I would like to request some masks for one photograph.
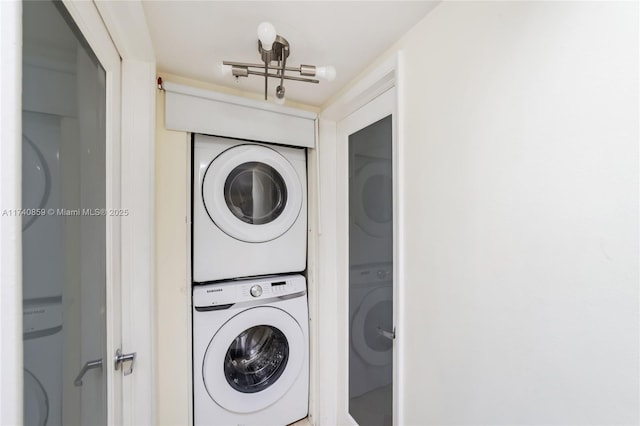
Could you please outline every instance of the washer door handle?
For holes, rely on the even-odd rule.
[[[74,381],[74,385],[77,387],[82,386],[83,382],[82,381],[83,376],[85,375],[87,371],[92,370],[90,369],[102,368],[103,364],[103,360],[101,359],[96,359],[98,360],[88,361],[86,362],[77,376]]]

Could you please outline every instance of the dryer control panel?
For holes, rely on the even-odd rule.
[[[194,308],[202,310],[212,310],[228,308],[232,305],[245,302],[263,301],[274,298],[287,298],[287,296],[302,295],[306,294],[306,284],[305,277],[301,275],[287,275],[285,276],[274,276],[230,281],[194,286],[193,293],[193,300]]]

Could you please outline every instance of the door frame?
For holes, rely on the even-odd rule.
[[[348,177],[348,145],[339,139],[338,124],[353,113],[367,106],[370,102],[391,88],[395,87],[395,98],[393,108],[393,191],[394,235],[393,239],[394,283],[394,324],[397,330],[393,355],[393,424],[402,424],[404,419],[401,402],[404,376],[403,355],[407,344],[401,339],[404,326],[404,279],[403,248],[404,231],[403,220],[404,198],[403,191],[405,187],[402,173],[403,127],[402,92],[403,88],[402,51],[396,51],[379,62],[350,88],[329,105],[319,116],[319,134],[320,138],[318,151],[320,172],[325,178],[319,188],[319,195],[323,202],[319,207],[319,220],[322,233],[319,237],[317,263],[323,265],[320,275],[319,297],[315,301],[318,319],[311,327],[317,327],[313,344],[319,352],[312,369],[311,381],[314,392],[318,396],[310,408],[313,424],[355,424],[348,413],[348,381],[346,372],[348,368],[348,308],[346,286],[348,282],[348,236],[344,233],[348,226],[348,220],[345,216],[345,199],[348,195],[348,189],[340,186],[339,177]]]
[[[155,216],[154,211],[155,81],[155,57],[141,2],[114,2],[106,1],[84,2],[63,0],[67,9],[100,59],[106,44],[115,45],[116,57],[120,60],[121,90],[115,103],[107,106],[120,112],[112,117],[121,123],[117,137],[124,142],[117,154],[121,165],[117,171],[120,188],[107,187],[107,197],[129,211],[131,219],[112,229],[111,242],[121,246],[117,276],[124,291],[108,294],[107,298],[119,298],[121,311],[117,318],[107,319],[122,332],[121,342],[112,342],[108,347],[122,347],[123,351],[136,351],[138,356],[134,375],[122,381],[122,391],[117,397],[122,412],[109,412],[109,423],[155,424],[154,359],[154,246]],[[17,217],[3,217],[0,224],[0,320],[4,325],[0,331],[0,370],[4,384],[0,390],[0,424],[21,424],[23,415],[22,342],[21,234],[20,221]],[[0,2],[0,57],[3,65],[0,69],[0,136],[3,142],[0,148],[0,208],[5,209],[21,207],[21,140],[22,6],[20,1]]]
[[[121,131],[122,137],[121,186],[122,207],[129,210],[128,220],[122,222],[122,270],[121,279],[122,349],[124,353],[137,352],[134,373],[122,382],[122,424],[156,424],[155,359],[155,140],[156,114],[156,68],[154,48],[141,1],[93,0],[121,58],[122,68],[122,86]]]
[[[349,248],[349,204],[349,181],[350,177],[349,162],[349,136],[392,114],[392,140],[393,218],[393,256],[394,270],[392,287],[393,295],[393,328],[398,329],[397,324],[398,313],[396,303],[398,284],[395,273],[397,258],[397,197],[398,193],[397,176],[397,143],[396,135],[397,119],[395,86],[392,86],[337,123],[336,132],[336,166],[337,186],[336,190],[337,206],[337,234],[345,237],[337,239],[337,283],[340,289],[337,302],[339,327],[338,336],[340,340],[338,347],[345,349],[338,366],[339,377],[338,408],[338,424],[344,424],[345,421],[352,426],[359,426],[349,413],[348,407],[349,381],[350,332],[351,324],[349,313]],[[393,414],[394,424],[397,424],[396,382],[396,371],[393,367]],[[397,339],[393,341],[393,361],[395,366],[397,353]]]
[[[121,60],[115,47],[95,5],[90,2],[78,2],[63,0],[63,4],[105,71],[106,83],[106,116],[105,159],[106,209],[123,209],[120,178],[122,138],[121,140],[122,77]],[[121,424],[122,414],[122,374],[115,374],[115,365],[110,361],[117,348],[121,347],[122,335],[122,259],[122,219],[106,215],[106,224],[106,341],[103,368],[107,385],[107,424]],[[81,364],[87,360],[80,359]]]
[[[0,388],[0,424],[23,424],[23,361],[22,338],[22,288],[20,284],[22,279],[22,264],[21,223],[18,217],[0,217],[0,321],[3,325],[0,329],[0,375],[4,384]],[[22,50],[22,3],[17,1],[0,1],[0,64],[0,141],[0,209],[19,208],[21,204],[21,125],[22,101],[21,96]]]

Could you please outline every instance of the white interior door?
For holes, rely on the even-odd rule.
[[[122,420],[121,373],[115,371],[114,355],[121,342],[120,253],[120,146],[120,60],[93,2],[23,2],[23,134],[22,191],[23,291],[24,407],[25,424],[44,425],[81,424],[120,424]]]
[[[342,342],[339,363],[338,423],[365,426],[383,426],[395,424],[394,364],[396,359],[395,329],[397,313],[395,299],[396,288],[395,255],[396,251],[395,220],[397,207],[395,153],[395,89],[391,88],[362,107],[337,124],[337,235],[346,236],[338,239],[338,288],[343,289],[339,295],[339,331]]]

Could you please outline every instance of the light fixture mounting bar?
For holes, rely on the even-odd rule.
[[[268,77],[280,79],[281,77],[288,80],[305,82],[314,83],[319,83],[319,80],[300,77],[286,75],[282,76],[278,74],[272,74],[270,73],[266,75],[268,76]],[[265,76],[265,72],[263,71],[258,71],[248,70],[248,74],[253,75]]]
[[[222,64],[232,66],[252,68],[257,68],[264,69],[264,63],[251,63],[243,62],[227,61],[223,61]],[[309,65],[300,65],[299,67],[295,67],[287,66],[284,68],[286,72],[287,71],[303,73],[310,67],[313,67]],[[282,70],[282,67],[277,68]],[[301,74],[304,75],[306,74]]]

